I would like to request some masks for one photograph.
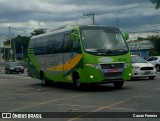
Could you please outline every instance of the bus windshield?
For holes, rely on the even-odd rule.
[[[82,41],[84,49],[86,52],[100,54],[108,54],[112,55],[123,54],[128,52],[128,47],[122,35],[118,29],[97,28],[90,28],[86,29],[82,29],[81,33],[82,37]]]

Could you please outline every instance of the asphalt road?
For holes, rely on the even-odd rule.
[[[148,115],[151,112],[159,113],[160,117],[160,71],[157,76],[154,80],[144,79],[138,79],[130,81],[125,82],[123,89],[115,89],[112,84],[94,85],[89,86],[82,91],[77,90],[72,84],[60,84],[52,85],[48,87],[42,87],[40,80],[30,78],[25,74],[5,74],[2,72],[0,72],[0,113],[9,112],[15,113],[17,112],[21,113],[28,112],[51,112],[50,116],[56,118],[47,118],[41,117],[44,119],[0,119],[0,121],[25,121],[32,120],[38,121],[36,120],[50,121],[102,121],[100,120],[107,121],[152,121],[159,121],[160,118],[127,118],[127,115],[130,115],[130,112],[133,116],[136,112],[147,112]],[[77,111],[76,116],[65,117],[65,114],[68,115],[66,112],[72,113]],[[97,115],[93,112],[102,112],[101,114]],[[52,112],[65,112],[65,113],[59,113],[57,114]],[[108,117],[105,115],[110,115],[114,117]],[[90,117],[86,115],[92,114],[93,115]],[[83,112],[83,114],[78,114],[79,112]],[[111,111],[114,114],[110,114]],[[120,112],[126,112],[121,114]],[[109,112],[108,114],[104,112]]]

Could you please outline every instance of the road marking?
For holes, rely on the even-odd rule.
[[[121,104],[125,102],[125,100],[121,101],[120,101],[110,105],[102,107],[98,107],[98,108],[90,112],[80,115],[75,118],[72,118],[67,121],[73,121],[79,118],[81,118],[92,113],[93,112],[97,112],[105,109],[109,109],[117,105]]]
[[[28,106],[27,106],[20,108],[10,110],[7,112],[14,112],[22,110],[28,108],[35,107],[35,106],[47,104],[53,102],[54,102],[63,100],[67,98],[59,98],[59,99],[50,100],[48,101],[42,102]],[[71,98],[74,98],[86,95],[88,94],[78,94],[80,95],[74,95],[69,97],[66,99]]]
[[[10,112],[14,112],[28,108],[33,107],[40,105],[43,105],[51,102],[64,100],[64,98],[60,98],[58,99],[52,100],[39,103],[28,106],[26,106],[24,107],[11,110],[7,111]]]

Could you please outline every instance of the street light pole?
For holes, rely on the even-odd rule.
[[[23,50],[23,46],[21,46],[21,48],[22,54],[21,52],[22,56],[22,63],[23,61],[23,55],[24,57]]]
[[[13,53],[12,46],[11,33],[11,28],[12,27],[8,26],[9,30],[9,34],[10,44],[10,53],[11,61],[13,61]]]
[[[13,43],[13,47],[14,53],[15,62],[17,60],[16,57],[16,49],[15,45],[16,47],[15,43],[14,34],[13,32],[13,41],[12,39]]]
[[[90,13],[88,14],[83,14],[83,16],[88,16],[88,17],[92,16],[93,24],[94,26],[95,24],[95,20],[94,13]]]

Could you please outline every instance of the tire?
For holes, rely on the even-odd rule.
[[[7,72],[8,74],[12,74],[11,70],[8,69]]]
[[[83,85],[80,81],[80,78],[78,78],[78,79],[74,81],[74,85],[75,85],[77,89],[82,90],[84,87],[84,83]]]
[[[160,70],[160,66],[158,65],[155,66],[157,72],[159,72]]]
[[[44,86],[49,86],[50,82],[49,84],[49,81],[45,80],[43,72],[41,72],[40,76],[41,80],[41,84]]]
[[[41,84],[44,86],[46,86],[46,82],[44,78],[44,74],[42,72],[40,75],[41,80]]]
[[[156,77],[154,76],[149,76],[149,79],[152,80]]]
[[[114,82],[113,84],[116,89],[121,89],[123,87],[124,81],[116,81],[118,82]]]

